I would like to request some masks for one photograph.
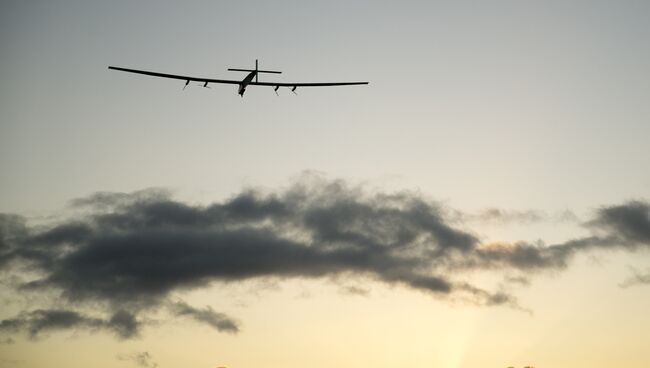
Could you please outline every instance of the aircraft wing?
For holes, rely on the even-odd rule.
[[[114,70],[127,72],[146,75],[165,78],[175,79],[188,81],[192,81],[213,83],[234,84],[239,84],[242,82],[239,80],[227,80],[215,79],[203,78],[187,76],[177,75],[155,72],[140,70],[117,67],[110,66],[107,68]]]
[[[309,87],[332,86],[357,85],[365,85],[370,82],[336,82],[314,83],[297,83],[275,82],[250,82],[249,85],[270,86],[277,87],[275,86],[284,87]]]
[[[242,80],[229,80],[217,79],[203,78],[188,76],[169,74],[149,71],[110,66],[107,68],[114,70],[151,76],[189,81],[230,84],[240,84]],[[248,85],[268,86],[277,87],[311,87],[330,86],[361,85],[368,84],[368,82],[336,82],[314,83],[297,83],[275,82],[255,82],[251,81]]]

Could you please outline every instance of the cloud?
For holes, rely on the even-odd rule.
[[[523,211],[507,210],[496,208],[487,208],[476,214],[463,215],[466,221],[480,221],[485,222],[508,223],[512,222],[525,223],[530,223],[539,222],[546,219],[548,217],[543,212],[532,210]]]
[[[625,204],[605,207],[600,208],[597,217],[589,223],[593,227],[602,229],[609,232],[616,237],[616,241],[620,246],[629,247],[646,246],[650,244],[650,203],[639,201],[632,201]]]
[[[466,213],[458,212],[457,215],[463,222],[473,222],[490,223],[502,225],[509,224],[530,224],[542,222],[577,222],[578,218],[573,212],[566,210],[552,214],[537,210],[512,210],[490,207],[475,213]]]
[[[207,306],[203,309],[197,309],[181,301],[169,305],[173,314],[177,316],[186,316],[200,322],[204,323],[221,332],[238,333],[239,329],[238,323],[228,316],[226,314],[215,312],[211,307]]]
[[[504,277],[504,282],[518,285],[527,286],[531,283],[529,278],[522,276],[518,276],[506,275],[508,276]]]
[[[360,287],[352,285],[350,285],[340,286],[339,291],[343,294],[352,295],[365,296],[369,296],[370,294],[370,290]]]
[[[622,287],[628,287],[638,285],[650,284],[650,270],[644,273],[642,273],[635,269],[632,269],[632,275],[625,280],[619,285]]]
[[[594,218],[587,222],[585,226],[594,231],[594,235],[570,240],[566,242],[547,246],[543,244],[531,244],[523,242],[513,243],[496,243],[484,245],[477,248],[476,255],[478,259],[467,259],[479,267],[509,267],[524,270],[562,269],[567,267],[570,260],[576,253],[592,250],[619,249],[630,251],[641,249],[650,250],[650,204],[642,201],[631,201],[623,204],[610,206],[603,206],[596,211]]]
[[[4,215],[0,217],[0,268],[5,269],[20,265],[33,271],[39,277],[18,286],[21,291],[58,293],[63,301],[76,305],[100,305],[113,315],[109,321],[93,322],[103,326],[112,321],[114,332],[123,337],[134,336],[139,326],[135,317],[167,305],[172,316],[189,317],[208,324],[222,332],[236,332],[239,326],[229,317],[210,308],[198,309],[181,302],[170,302],[175,293],[216,285],[253,279],[320,278],[365,280],[369,279],[422,291],[439,298],[459,299],[478,305],[504,305],[519,308],[516,298],[503,289],[492,291],[473,285],[467,278],[477,271],[517,274],[527,281],[533,273],[567,268],[575,254],[597,249],[621,249],[629,251],[650,247],[650,211],[648,203],[637,201],[599,209],[586,226],[594,234],[558,244],[507,242],[483,244],[473,232],[457,226],[448,209],[417,194],[407,192],[370,194],[345,182],[316,179],[299,181],[285,190],[267,193],[247,189],[225,201],[203,206],[186,204],[172,199],[167,192],[155,189],[131,193],[101,193],[73,201],[74,207],[83,212],[79,217],[65,220],[46,229],[31,227],[20,216]],[[92,326],[92,322],[82,319],[79,325]]]
[[[284,193],[267,195],[246,191],[225,202],[203,207],[192,206],[159,196],[158,191],[150,198],[142,191],[133,196],[119,195],[115,203],[110,202],[111,195],[100,195],[100,205],[104,210],[112,205],[112,210],[86,215],[86,222],[67,222],[41,233],[31,234],[16,242],[11,256],[31,263],[47,276],[24,285],[24,289],[57,289],[70,301],[101,301],[138,309],[158,304],[174,290],[202,287],[214,281],[235,281],[263,277],[319,277],[342,274],[366,274],[388,283],[394,283],[443,294],[451,292],[454,287],[444,276],[431,274],[432,262],[452,254],[471,250],[477,242],[476,236],[451,227],[445,222],[436,206],[412,196],[403,195],[357,198],[358,192],[345,187],[340,181],[313,187],[296,186]],[[74,203],[94,206],[94,196]]]
[[[123,311],[117,311],[109,319],[104,319],[86,316],[75,311],[56,309],[43,310],[42,309],[31,311],[25,311],[12,318],[0,320],[0,331],[26,331],[30,337],[34,339],[44,332],[73,329],[84,329],[93,331],[102,330],[110,331],[120,338],[130,338],[136,336],[138,324],[133,316],[127,312]]]
[[[97,211],[110,210],[117,206],[132,204],[138,202],[143,202],[143,203],[167,199],[171,194],[169,190],[162,188],[149,188],[129,193],[103,192],[97,192],[87,197],[72,199],[70,203],[72,207],[90,207]]]
[[[130,361],[141,367],[150,368],[155,368],[159,366],[153,359],[150,353],[146,352],[140,352],[129,354],[120,354],[116,356],[116,359],[122,361]]]
[[[28,229],[26,225],[26,221],[23,217],[16,215],[0,213],[0,267],[1,267],[11,260],[13,251],[14,252],[19,240],[27,237]]]

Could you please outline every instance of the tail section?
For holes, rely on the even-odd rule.
[[[277,71],[263,70],[259,70],[258,65],[258,61],[256,58],[255,65],[255,69],[248,69],[230,68],[226,70],[230,71],[251,72],[255,72],[256,83],[258,81],[257,77],[259,73],[276,74],[280,74],[283,72]]]

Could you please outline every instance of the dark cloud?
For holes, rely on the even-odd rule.
[[[26,238],[28,231],[26,224],[26,220],[22,217],[17,215],[5,214],[0,214],[0,267],[11,260],[16,247],[20,244],[20,240]]]
[[[647,245],[650,244],[650,206],[647,202],[633,201],[626,204],[606,207],[602,207],[598,212],[598,217],[589,223],[593,226],[609,232],[616,237],[618,245],[627,246]]]
[[[65,301],[82,305],[100,305],[115,314],[109,321],[118,335],[126,338],[137,331],[136,315],[170,304],[171,294],[216,284],[254,279],[317,278],[343,279],[352,277],[370,279],[423,291],[438,297],[457,298],[481,305],[506,305],[518,307],[516,299],[504,290],[489,291],[467,282],[464,278],[474,271],[517,272],[527,279],[532,273],[566,268],[575,254],[592,249],[635,249],[650,246],[649,206],[641,201],[599,209],[589,225],[595,235],[552,245],[519,242],[482,244],[476,234],[453,225],[448,210],[416,194],[408,193],[370,195],[341,181],[308,181],[298,183],[284,191],[264,194],[253,190],[247,190],[225,201],[204,206],[186,204],[172,199],[162,190],[146,190],[131,194],[101,193],[72,202],[84,213],[78,218],[65,221],[46,229],[32,228],[21,217],[4,215],[0,218],[2,269],[18,264],[29,266],[40,277],[19,286],[22,290],[59,292]],[[209,324],[221,331],[234,332],[237,328],[230,318],[209,308],[197,309],[181,302],[170,310],[172,314],[190,317]]]
[[[125,339],[134,337],[138,335],[140,324],[132,313],[124,310],[118,310],[113,314],[105,325],[110,329],[114,331],[118,336]]]
[[[57,309],[50,309],[46,310],[40,309],[38,310],[21,312],[13,318],[0,320],[0,331],[5,331],[16,332],[23,331],[27,332],[30,338],[36,338],[43,333],[53,331],[75,329],[82,329],[94,331],[101,330],[106,330],[112,332],[117,336],[121,338],[130,338],[135,336],[138,327],[134,317],[127,312],[123,311],[118,311],[108,319],[104,319],[86,316],[80,313],[74,311]]]
[[[85,222],[63,223],[47,231],[26,237],[13,256],[39,265],[47,276],[22,286],[26,289],[58,289],[70,301],[104,301],[139,309],[158,304],[173,290],[201,287],[215,281],[236,281],[259,277],[320,277],[341,274],[366,274],[389,283],[397,283],[442,294],[450,293],[454,287],[444,276],[432,274],[437,259],[472,250],[478,242],[475,236],[449,226],[442,217],[438,207],[413,196],[381,196],[362,198],[339,181],[316,187],[296,186],[284,193],[267,195],[247,191],[225,202],[206,206],[191,206],[163,197],[157,192],[146,198],[146,192],[138,192],[133,201],[126,195],[116,196],[116,202],[110,203],[112,196],[104,194],[98,197],[103,211],[87,216]],[[92,197],[81,202],[92,207]]]
[[[173,314],[177,316],[187,316],[199,322],[204,323],[221,332],[238,333],[239,329],[238,323],[226,314],[215,312],[211,307],[207,306],[203,309],[198,309],[180,301],[170,305],[170,308]]]
[[[130,361],[141,367],[150,368],[155,368],[159,366],[153,359],[150,353],[145,351],[146,352],[140,352],[129,354],[120,354],[116,356],[116,359],[122,361]]]

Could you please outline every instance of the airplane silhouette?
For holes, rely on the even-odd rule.
[[[341,82],[309,83],[293,83],[271,82],[258,82],[258,76],[260,73],[279,74],[283,73],[278,71],[258,70],[258,61],[256,58],[255,65],[255,69],[241,69],[229,68],[228,71],[233,71],[250,72],[243,80],[230,80],[203,78],[170,74],[141,70],[110,66],[108,68],[114,70],[165,78],[185,80],[184,90],[191,81],[203,82],[203,87],[209,88],[208,83],[238,84],[238,93],[242,98],[248,86],[269,86],[273,87],[276,94],[280,87],[289,87],[294,94],[297,87],[315,87],[334,86],[357,85],[366,85],[370,82]]]

